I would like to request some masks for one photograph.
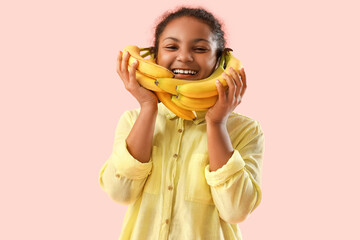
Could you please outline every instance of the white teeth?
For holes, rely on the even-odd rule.
[[[174,68],[173,73],[177,74],[181,73],[179,74],[189,74],[194,75],[198,72],[197,71],[191,70],[175,69]]]

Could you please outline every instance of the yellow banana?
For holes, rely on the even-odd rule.
[[[177,97],[177,98],[180,103],[185,106],[192,109],[207,109],[213,106],[216,102],[218,98],[218,95],[213,96],[205,98],[192,98],[179,94],[175,96]]]
[[[179,100],[176,95],[172,95],[171,97],[171,101],[175,103],[175,104],[181,108],[192,111],[205,111],[209,109],[205,108],[191,107],[190,107],[183,105]]]
[[[224,87],[228,87],[225,79],[221,76],[222,77],[209,79],[208,81],[204,81],[186,84],[177,86],[176,91],[181,94],[188,97],[197,98],[205,98],[217,95],[218,94],[217,89],[215,83],[217,79],[221,82]],[[231,66],[232,67],[237,71],[239,71],[242,67],[241,61],[236,58],[233,55],[229,50],[227,53],[226,51],[225,61],[226,67],[224,71],[225,73],[230,74],[229,70]]]
[[[143,74],[147,76],[155,79],[158,78],[170,78],[174,76],[174,75],[170,70],[155,63],[156,62],[152,59],[145,59],[144,57],[151,54],[149,50],[152,48],[144,48],[140,49],[140,48],[134,45],[129,45],[124,48],[123,55],[127,51],[129,52],[130,56],[129,61],[129,65],[130,65],[136,60],[138,60],[139,64],[137,69]],[[140,52],[144,50],[149,52],[144,54],[141,55]]]
[[[178,107],[175,103],[171,101],[171,96],[173,96],[169,93],[155,92],[155,93],[160,101],[170,110],[177,115],[177,116],[186,120],[192,120],[196,119],[196,117],[194,113],[192,111],[188,110]]]
[[[222,73],[224,72],[225,54],[223,54],[220,59],[219,64],[219,65],[215,71],[208,77],[204,79],[196,80],[188,80],[172,78],[160,78],[156,79],[155,83],[157,86],[165,91],[175,95],[179,93],[175,90],[177,86],[186,84],[204,82],[212,79],[216,79],[220,78]]]
[[[155,83],[155,79],[149,77],[144,75],[140,72],[137,69],[136,72],[136,78],[140,84],[140,85],[149,90],[161,92],[165,92],[165,91],[159,88]]]

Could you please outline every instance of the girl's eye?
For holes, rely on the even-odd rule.
[[[205,48],[198,47],[200,48],[195,48],[195,51],[199,52],[203,52],[207,51],[207,49]]]
[[[178,48],[174,46],[168,46],[164,48],[167,48],[165,49],[175,50]]]

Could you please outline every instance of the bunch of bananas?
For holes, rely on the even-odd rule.
[[[228,87],[226,81],[222,76],[222,72],[229,73],[230,66],[238,72],[242,67],[241,61],[234,57],[230,50],[226,49],[222,55],[217,69],[207,78],[198,80],[187,80],[174,78],[173,72],[161,66],[156,64],[151,47],[147,48],[140,48],[134,45],[129,45],[124,49],[123,53],[128,51],[130,55],[129,62],[129,67],[136,59],[139,63],[136,72],[136,77],[139,83],[145,88],[154,91],[160,101],[169,109],[178,116],[187,120],[192,120],[196,119],[195,111],[205,111],[211,107],[216,103],[218,96],[217,89],[215,83],[217,79],[221,82],[224,87]]]

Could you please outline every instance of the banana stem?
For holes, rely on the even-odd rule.
[[[139,49],[141,53],[142,52],[145,51],[145,53],[141,54],[141,57],[145,58],[146,57],[150,55],[150,58],[153,59],[154,59],[154,47],[144,47],[146,48],[141,48]]]
[[[140,55],[142,58],[144,58],[150,55],[151,54],[150,51],[147,51]]]

